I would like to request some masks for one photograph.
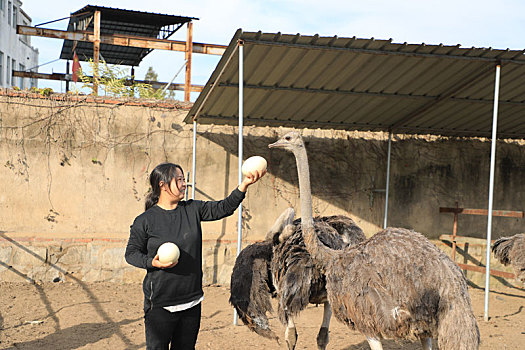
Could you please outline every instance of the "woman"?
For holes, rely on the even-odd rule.
[[[164,163],[157,166],[150,175],[151,190],[146,199],[145,212],[138,216],[131,227],[129,240],[126,248],[125,259],[131,265],[146,269],[147,273],[143,282],[146,343],[147,349],[168,349],[171,343],[171,349],[194,349],[200,325],[201,303],[203,299],[202,278],[202,238],[201,221],[217,220],[233,214],[244,198],[247,188],[265,174],[258,173],[245,177],[240,185],[226,198],[220,201],[183,200],[186,187],[183,170],[178,164]],[[177,263],[161,263],[157,254],[158,247],[165,242],[173,242],[180,248],[180,256]]]

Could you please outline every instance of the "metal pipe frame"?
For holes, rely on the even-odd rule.
[[[186,63],[185,64],[186,68],[185,75],[185,82],[184,99],[185,103],[190,101],[191,84],[191,64],[192,60],[193,40],[193,24],[190,20],[187,25],[187,39],[186,44],[185,59]]]
[[[390,172],[391,158],[391,149],[392,131],[389,131],[388,143],[387,164],[386,182],[385,197],[385,203],[384,218],[383,229],[387,229],[388,215],[389,193]]]
[[[246,125],[267,126],[283,126],[301,128],[306,128],[310,127],[317,128],[324,128],[367,131],[386,131],[390,128],[384,125],[360,123],[330,122],[308,121],[287,119],[282,116],[278,117],[282,119],[258,118],[254,118],[246,115],[244,119]],[[405,133],[426,134],[431,133],[446,136],[481,137],[490,137],[491,133],[477,130],[457,130],[443,128],[443,129],[406,126],[408,127],[400,127],[395,130],[396,133]],[[205,123],[206,118],[212,119],[207,123],[221,124],[221,122],[226,124],[238,119],[236,115],[231,116],[223,115],[215,115],[203,114],[198,117]],[[523,138],[523,132],[500,132],[499,135],[502,138]],[[199,112],[202,108],[203,104],[200,105]]]
[[[186,52],[186,42],[182,41],[148,38],[137,36],[133,36],[114,34],[100,34],[100,43],[105,44],[152,49],[157,49]],[[72,32],[52,29],[38,28],[29,26],[17,25],[17,34],[46,37],[67,40],[93,42],[95,41],[93,32],[81,31]],[[195,53],[217,55],[222,55],[228,46],[223,45],[200,43],[193,43],[193,47],[192,52]]]
[[[12,71],[13,77],[32,78],[50,80],[56,80],[69,82],[73,81],[71,74],[57,73],[44,73],[34,72],[16,71]],[[125,85],[131,85],[134,83],[143,83],[151,85],[155,89],[160,89],[164,88],[169,84],[166,90],[171,90],[184,91],[185,87],[185,84],[173,83],[161,82],[157,82],[145,80],[128,79],[125,81]],[[191,92],[201,92],[204,86],[202,85],[191,85]],[[87,76],[91,78],[93,76]]]
[[[310,44],[299,44],[286,42],[262,41],[254,39],[243,39],[247,44],[273,46],[282,46],[298,48],[334,51],[341,51],[372,54],[414,57],[426,57],[472,61],[492,62],[497,64],[504,63],[525,64],[525,60],[509,59],[504,59],[497,57],[492,58],[479,56],[453,55],[415,52],[391,51],[377,49],[355,48],[347,47],[329,46]],[[504,54],[507,51],[501,50]]]
[[[100,36],[100,32],[101,12],[98,10],[94,12],[94,29],[93,52],[93,60],[94,64],[93,77],[94,75],[93,84],[93,93],[98,96],[98,81],[100,77],[99,74],[99,64],[100,42],[101,44]]]
[[[489,306],[490,270],[491,248],[492,223],[493,211],[493,202],[494,182],[495,166],[497,134],[498,110],[499,87],[500,83],[500,78],[501,64],[496,64],[495,80],[494,97],[493,120],[492,130],[491,153],[489,188],[488,215],[487,228],[487,238],[486,261],[485,292],[484,320],[489,321]]]
[[[348,90],[336,90],[307,88],[300,88],[289,86],[276,86],[254,85],[246,84],[243,88],[248,89],[270,91],[285,91],[303,93],[334,95],[372,96],[382,98],[390,98],[407,99],[423,101],[428,101],[433,104],[442,101],[445,97],[430,95],[420,95],[391,93],[377,92]],[[493,104],[493,100],[452,97],[452,94],[448,94],[445,99],[456,102],[476,103],[489,104]],[[499,101],[500,104],[521,106],[525,106],[525,102],[519,101]],[[223,82],[219,84],[219,87],[232,88],[238,88],[237,84]]]
[[[196,200],[195,199],[195,193],[196,173],[196,142],[197,128],[197,124],[195,120],[193,123],[193,144],[192,165],[192,184],[191,182],[192,190],[192,199]]]
[[[243,156],[243,82],[243,49],[244,47],[242,42],[239,42],[238,48],[239,52],[239,115],[238,148],[238,178],[239,186],[242,182],[243,178],[242,170]],[[241,202],[238,209],[238,225],[237,248],[237,256],[240,254],[242,246],[242,211],[243,207]],[[234,309],[234,325],[238,324],[238,319],[236,309]]]

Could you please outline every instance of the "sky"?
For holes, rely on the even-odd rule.
[[[236,30],[241,28],[245,31],[259,31],[273,33],[311,35],[384,39],[392,39],[394,43],[417,43],[455,45],[460,43],[462,47],[491,47],[495,49],[525,49],[525,0],[519,0],[396,0],[186,0],[123,0],[89,1],[67,0],[23,0],[22,8],[32,19],[34,25],[65,17],[87,5],[94,5],[199,18],[193,24],[193,42],[228,45]],[[143,79],[150,65],[158,75],[159,81],[170,81],[184,64],[184,53],[160,50],[153,50],[135,70],[136,79]],[[205,84],[219,61],[220,56],[195,54],[192,57],[192,84]],[[32,46],[39,49],[39,65],[59,58],[63,41],[49,38],[32,37]],[[40,66],[39,71],[46,73],[65,73],[66,62],[60,61]],[[39,87],[52,87],[54,91],[64,92],[65,86],[63,82],[40,80]],[[43,26],[47,28],[67,30],[68,19]],[[186,41],[186,27],[182,27],[171,39]],[[175,78],[176,83],[184,83],[184,71]],[[175,99],[183,100],[183,92],[177,92]],[[192,93],[192,102],[198,94]]]

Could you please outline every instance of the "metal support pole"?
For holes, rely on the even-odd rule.
[[[194,119],[193,124],[193,145],[192,166],[192,181],[191,185],[192,189],[192,199],[195,199],[195,188],[196,168],[196,137],[197,133],[196,131],[197,127],[197,123]]]
[[[392,132],[390,129],[389,133],[388,144],[387,164],[386,185],[385,196],[385,200],[384,221],[383,226],[384,230],[387,227],[388,215],[389,189],[390,175],[391,153],[391,146]]]
[[[66,65],[66,75],[69,75],[70,69],[70,64],[69,60],[67,60]],[[69,81],[66,81],[65,85],[65,89],[66,93],[69,92]]]
[[[496,67],[494,96],[493,119],[492,131],[491,156],[490,170],[489,191],[488,215],[487,230],[486,265],[485,290],[485,299],[484,320],[489,321],[489,297],[490,275],[491,242],[493,207],[494,176],[495,172],[496,144],[497,127],[499,94],[500,74],[501,66],[499,63]]]
[[[193,41],[192,37],[193,35],[193,24],[191,21],[187,23],[188,28],[187,29],[187,36],[185,56],[186,68],[184,101],[190,101],[191,83],[191,63],[192,59]]]
[[[455,203],[456,210],[454,212],[453,235],[452,233],[452,259],[455,263],[456,250],[457,246],[456,238],[457,234],[458,221],[459,205],[458,201],[457,200]]]
[[[100,29],[101,11],[95,11],[94,16],[94,31],[93,54],[94,67],[93,78],[93,94],[98,96],[98,81],[100,77],[99,74],[99,59],[100,41],[101,43],[100,34]]]
[[[238,49],[239,47],[239,109],[239,125],[238,148],[238,179],[239,185],[241,184],[243,179],[243,175],[241,170],[243,161],[243,43],[239,42]],[[237,248],[237,256],[239,255],[242,247],[241,243],[242,237],[242,202],[238,208],[238,225]],[[234,325],[237,325],[237,313],[235,308],[234,311]]]

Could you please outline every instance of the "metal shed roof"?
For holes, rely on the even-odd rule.
[[[92,19],[95,11],[101,11],[101,26],[100,30],[101,34],[120,34],[153,38],[166,39],[174,33],[183,25],[197,18],[127,10],[98,6],[88,5],[77,11],[72,13],[67,30],[70,31],[94,31],[94,24]],[[100,53],[107,63],[125,65],[138,66],[142,59],[153,50],[140,48],[101,44],[100,47]],[[61,59],[72,60],[74,47],[80,60],[88,60],[93,57],[93,44],[89,42],[76,42],[69,40],[64,41],[60,57]]]
[[[391,131],[399,133],[431,134],[457,136],[491,136],[494,91],[495,65],[502,64],[499,107],[498,138],[525,138],[525,51],[499,50],[488,48],[463,48],[459,46],[397,43],[387,40],[291,35],[276,33],[246,32],[238,30],[203,90],[184,121],[191,122],[195,116],[198,123],[238,124],[238,55],[237,44],[240,39],[244,44],[244,125],[325,128],[370,131]]]

